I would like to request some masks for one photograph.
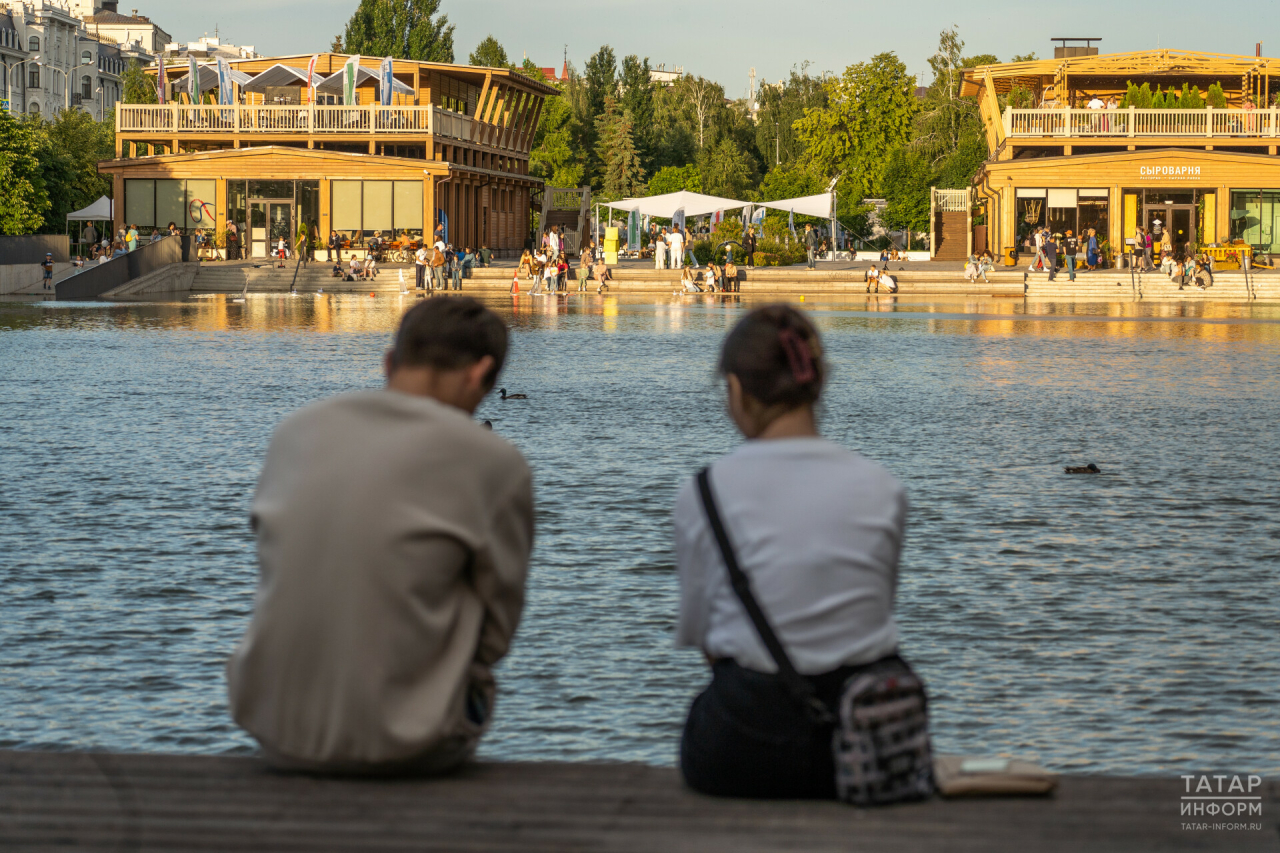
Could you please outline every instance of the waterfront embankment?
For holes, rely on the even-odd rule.
[[[635,764],[536,763],[482,763],[439,779],[347,780],[275,774],[254,758],[0,751],[0,831],[6,844],[22,849],[397,850],[429,851],[657,851],[805,851],[892,850],[904,853],[945,850],[1016,853],[1130,853],[1189,850],[1246,852],[1275,850],[1275,809],[1280,783],[1264,782],[1260,817],[1191,817],[1183,815],[1184,783],[1176,778],[1062,777],[1053,797],[940,800],[863,811],[835,803],[712,799],[684,790],[676,770]]]
[[[889,265],[901,295],[926,296],[956,295],[1099,302],[1125,302],[1149,300],[1223,301],[1239,302],[1266,301],[1280,302],[1280,273],[1224,272],[1218,275],[1212,288],[1202,291],[1190,286],[1181,290],[1166,275],[1132,273],[1127,270],[1102,270],[1079,275],[1073,283],[1061,272],[1050,282],[1046,274],[1004,269],[988,274],[989,281],[967,281],[958,264]],[[333,277],[330,265],[320,261],[298,270],[293,263],[283,268],[263,262],[204,263],[192,284],[192,292],[217,293],[287,292],[292,286],[301,292],[396,292],[414,287],[415,274],[412,266],[384,265],[374,280],[351,282]],[[865,264],[843,268],[821,267],[812,273],[801,267],[742,270],[741,294],[776,294],[789,297],[808,295],[865,295]],[[661,271],[639,264],[615,267],[609,293],[669,295],[682,291],[678,271]],[[509,292],[515,269],[508,264],[475,270],[462,282],[463,291],[493,294]],[[520,279],[520,292],[527,295],[532,283]],[[571,278],[568,290],[577,292],[577,281]],[[587,292],[596,292],[593,282]]]

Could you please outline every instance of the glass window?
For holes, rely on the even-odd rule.
[[[256,199],[292,199],[294,195],[293,181],[283,180],[285,181],[249,181],[249,197]]]
[[[29,52],[36,53],[40,53],[40,42],[39,37],[33,36],[28,39],[28,48]]]
[[[392,181],[364,181],[363,186],[363,231],[386,232],[392,230]]]
[[[407,231],[421,231],[422,227],[423,198],[422,181],[394,181],[394,226],[397,234]]]
[[[1193,204],[1196,200],[1196,191],[1191,189],[1145,189],[1144,194],[1144,203],[1157,205],[1168,204]]]
[[[38,67],[30,64],[28,74],[28,88],[40,88],[40,75]],[[33,111],[38,113],[38,109]]]
[[[1079,234],[1084,235],[1088,229],[1095,229],[1100,244],[1108,240],[1109,216],[1109,203],[1107,199],[1096,197],[1081,197],[1078,206],[1078,218]]]
[[[247,183],[243,181],[228,181],[226,206],[228,222],[235,222],[242,235],[242,239],[247,226]]]
[[[92,79],[88,76],[83,76],[81,80],[81,95],[83,100],[91,100],[93,95]]]
[[[212,229],[216,228],[217,217],[216,180],[188,180],[186,184],[186,215],[183,227],[190,232],[197,228]]]
[[[1262,252],[1271,253],[1280,252],[1280,190],[1247,189],[1231,191],[1230,228],[1231,241],[1241,240]]]
[[[186,216],[185,190],[183,181],[177,180],[156,180],[155,185],[155,215],[153,224],[163,229],[168,227],[171,222],[179,226],[185,222]]]
[[[1018,197],[1016,201],[1016,224],[1019,246],[1033,229],[1045,225],[1046,221],[1046,213],[1045,198],[1025,197]]]
[[[362,230],[362,210],[361,181],[331,181],[331,226],[333,230],[348,232],[357,232]]]
[[[319,181],[298,181],[295,200],[298,227],[305,226],[319,233]]]
[[[92,55],[91,52],[86,50],[82,52],[81,57],[81,65],[89,65],[93,63]]]
[[[124,183],[125,195],[124,209],[126,222],[141,227],[153,226],[155,222],[155,180],[126,179]]]

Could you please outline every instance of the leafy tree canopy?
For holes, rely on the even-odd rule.
[[[469,56],[469,65],[496,68],[506,68],[509,64],[507,53],[503,47],[491,33],[483,40]]]
[[[722,197],[740,199],[747,197],[756,177],[754,163],[731,137],[725,136],[713,145],[705,147],[699,157],[699,168],[706,193]]]
[[[0,194],[0,234],[15,235],[35,233],[44,223],[50,204],[40,160],[41,148],[37,122],[14,119],[6,110],[0,113],[0,186],[4,186],[4,192]]]
[[[343,53],[433,62],[454,63],[453,25],[449,25],[447,15],[438,15],[440,0],[362,0],[347,24],[343,37]]]
[[[605,98],[605,111],[597,120],[598,155],[602,190],[606,197],[617,198],[634,197],[644,194],[644,173],[634,141],[631,117],[619,105],[615,97],[609,96]]]
[[[850,176],[861,195],[867,195],[878,184],[888,153],[910,140],[913,120],[919,108],[915,93],[915,82],[903,63],[891,52],[875,55],[870,61],[849,66],[840,77],[828,80],[824,85],[828,100],[827,107],[805,109],[805,116],[793,125],[801,141],[807,146],[809,158],[821,174]]]
[[[648,185],[648,196],[662,195],[682,191],[703,193],[702,177],[697,169],[693,164],[681,166],[667,166],[662,168],[653,176]]]
[[[154,79],[148,76],[136,60],[130,60],[122,75],[123,89],[123,102],[127,104],[156,104],[158,100]]]
[[[754,129],[755,144],[763,163],[773,166],[789,163],[803,156],[806,150],[804,143],[799,139],[793,125],[804,116],[806,109],[819,109],[827,106],[827,98],[822,79],[807,75],[807,63],[798,70],[793,69],[788,80],[782,82],[781,86],[763,85],[757,97],[758,119]]]

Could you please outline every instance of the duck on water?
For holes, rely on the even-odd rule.
[[[1094,463],[1090,463],[1085,466],[1068,466],[1064,468],[1065,473],[1070,474],[1100,474],[1102,470]]]

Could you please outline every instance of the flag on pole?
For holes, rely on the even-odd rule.
[[[166,103],[166,95],[168,87],[167,73],[164,61],[163,55],[158,56],[158,70],[156,87],[158,103],[162,105]]]
[[[742,224],[742,237],[745,238],[750,225],[753,209],[753,205],[747,204],[742,212],[741,220]]]
[[[230,75],[230,69],[225,59],[218,58],[217,63],[219,96],[218,103],[221,105],[231,105],[233,101],[232,81]]]
[[[793,237],[797,236],[796,231],[794,217],[794,208],[789,212],[788,227]]]
[[[310,101],[313,105],[316,101],[315,78],[315,70],[318,63],[319,56],[314,54],[309,63],[307,71],[307,85],[311,91],[311,96]]]
[[[343,74],[343,79],[344,105],[351,106],[356,104],[357,75],[360,62],[360,56],[356,55],[349,58],[344,67]]]
[[[640,245],[640,236],[641,228],[640,215],[638,211],[634,209],[629,212],[627,228],[628,246],[632,248],[638,248]]]
[[[391,58],[387,57],[382,60],[380,71],[380,101],[382,106],[386,107],[391,106],[393,87],[393,62]]]
[[[200,97],[199,72],[197,62],[194,56],[189,56],[189,66],[187,86],[190,103],[195,104],[199,103]]]
[[[724,213],[723,209],[715,211],[712,215],[711,220],[712,225],[716,225],[722,223],[724,217]]]
[[[672,218],[672,224],[674,228],[683,230],[685,225],[686,215],[684,209],[680,208],[675,211]]]

